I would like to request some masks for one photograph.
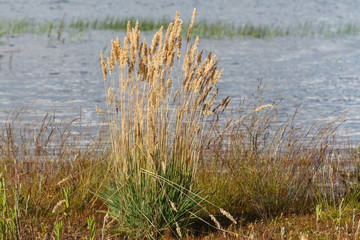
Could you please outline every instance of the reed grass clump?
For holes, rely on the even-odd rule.
[[[105,66],[105,58],[101,54],[101,60],[107,95],[108,110],[110,122],[112,143],[115,157],[121,171],[126,172],[134,162],[125,161],[128,155],[147,157],[142,166],[149,170],[155,170],[161,167],[164,171],[170,164],[179,164],[186,167],[195,166],[202,153],[201,146],[204,140],[203,134],[207,117],[225,110],[230,98],[225,99],[215,106],[215,102],[218,91],[216,84],[223,71],[217,69],[218,60],[211,51],[206,58],[202,60],[203,51],[197,52],[199,38],[196,38],[195,43],[188,46],[183,60],[180,59],[181,53],[182,38],[180,34],[182,26],[182,22],[177,14],[175,22],[170,24],[164,39],[162,27],[153,38],[152,45],[148,47],[146,40],[139,44],[140,35],[137,26],[131,30],[129,22],[127,35],[124,40],[124,45],[120,46],[120,40],[112,41],[112,50]],[[186,42],[190,44],[190,35],[191,27]],[[173,157],[181,157],[176,161],[172,161]],[[164,158],[160,162],[157,156]]]
[[[112,49],[110,55],[106,60],[101,53],[101,62],[107,99],[109,125],[113,152],[114,165],[118,170],[117,183],[104,195],[112,214],[126,230],[138,237],[155,237],[167,229],[174,231],[175,235],[180,235],[176,229],[185,230],[200,208],[201,198],[197,198],[198,191],[195,187],[195,179],[198,172],[199,162],[204,155],[204,144],[207,140],[206,122],[209,117],[221,114],[229,103],[230,98],[223,99],[220,103],[215,102],[218,91],[216,85],[224,70],[218,70],[218,58],[211,52],[203,59],[203,50],[198,50],[199,37],[191,44],[191,31],[196,13],[195,9],[185,41],[186,49],[182,50],[182,20],[177,12],[174,22],[170,23],[164,35],[162,26],[155,34],[150,46],[144,39],[140,44],[140,33],[137,22],[133,30],[128,22],[127,32],[122,45],[119,38],[111,42]]]

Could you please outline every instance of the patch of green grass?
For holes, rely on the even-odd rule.
[[[7,19],[4,19],[0,21],[0,31],[1,35],[16,34],[28,33],[37,34],[41,35],[47,33],[56,23],[56,21],[52,21],[43,23],[37,23],[36,21],[28,19],[22,19],[18,20],[18,19],[11,20]]]

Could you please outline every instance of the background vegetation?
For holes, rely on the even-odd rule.
[[[21,34],[28,33],[32,34],[45,35],[49,38],[63,40],[65,35],[71,38],[75,36],[82,36],[91,31],[104,31],[108,30],[115,31],[126,31],[129,20],[133,24],[139,20],[139,29],[144,32],[155,32],[162,26],[168,26],[171,21],[167,19],[145,19],[123,18],[108,16],[102,19],[94,19],[76,18],[70,19],[64,15],[63,19],[55,20],[51,20],[39,22],[32,19],[0,19],[0,37],[4,36],[7,37],[13,34]],[[292,36],[297,37],[308,37],[329,38],[349,36],[358,36],[360,32],[360,25],[353,23],[342,23],[335,26],[324,23],[314,24],[310,22],[300,23],[296,25],[288,26],[264,25],[255,25],[249,22],[237,26],[219,21],[215,22],[201,21],[194,24],[192,31],[194,35],[198,35],[201,38],[219,39],[228,38],[254,38],[267,39]],[[189,22],[184,25],[182,32],[183,35],[187,34]]]

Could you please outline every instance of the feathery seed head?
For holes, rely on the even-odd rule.
[[[121,56],[120,60],[121,64],[120,65],[120,69],[125,69],[126,65],[128,65],[129,61],[129,41],[127,37],[125,37],[124,40],[124,44],[123,48],[121,52]]]
[[[117,55],[116,50],[117,50],[116,46],[116,42],[113,40],[111,40],[111,44],[112,46],[111,51],[111,55],[115,56],[114,57],[115,62],[116,64],[118,63],[117,59]]]
[[[160,34],[162,34],[162,28],[157,32],[156,33],[152,41],[152,44],[150,48],[150,55],[153,56],[155,55],[155,52],[158,46],[160,39]]]
[[[99,116],[101,112],[102,112],[100,108],[96,105],[96,111],[98,116]]]
[[[111,61],[108,57],[107,59],[107,63],[110,76],[112,72],[112,66]]]
[[[182,236],[180,228],[177,222],[175,222],[176,230],[176,231],[180,238],[182,238]]]
[[[171,78],[168,78],[166,85],[166,90],[169,90],[171,88],[171,84],[172,84]]]
[[[201,62],[203,51],[203,49],[201,49],[200,53],[197,55],[196,60],[195,67],[197,67]]]
[[[263,105],[255,109],[254,112],[260,111],[266,108],[270,107],[272,110],[273,106],[274,105],[268,104],[267,105]]]
[[[166,171],[166,162],[165,161],[161,161],[163,162],[161,163],[163,172],[164,174]],[[170,202],[172,203],[171,200]]]
[[[175,212],[179,212],[178,211],[174,203],[170,200],[169,201],[172,208]]]
[[[217,83],[218,79],[219,80],[223,73],[224,69],[222,69],[219,73],[217,70],[214,76],[212,85],[215,87]]]
[[[169,43],[169,37],[172,30],[173,24],[174,23],[170,23],[167,29],[165,37],[165,42],[168,43]]]
[[[66,202],[65,198],[64,200],[59,201],[54,208],[53,207],[52,213],[54,213]]]
[[[105,62],[102,50],[100,56],[101,60],[101,64],[103,75],[104,80],[106,81],[107,79],[107,74]]]
[[[191,48],[190,55],[190,60],[189,60],[191,64],[194,62],[195,56],[199,41],[199,37],[197,36],[194,44]]]
[[[178,12],[176,12],[176,15],[172,30],[169,40],[172,47],[175,43],[176,39],[177,39],[179,34],[181,30],[181,23],[182,21],[180,19],[180,13]],[[171,46],[170,49],[173,49]]]
[[[195,8],[193,12],[193,13],[190,25],[189,26],[187,36],[187,43],[189,43],[190,39],[191,30],[194,24],[196,13],[197,15],[197,9]]]
[[[220,207],[220,212],[230,220],[231,220],[236,226],[237,222],[230,213],[221,208]]]
[[[211,214],[209,214],[209,215],[211,219],[215,224],[217,228],[217,229],[221,230],[222,229],[220,224],[215,217]]]
[[[131,39],[131,25],[130,21],[128,21],[127,26],[127,35],[128,39]]]
[[[180,34],[179,36],[179,40],[178,40],[176,45],[177,49],[177,59],[179,60],[181,56],[181,52],[182,42],[182,38]]]
[[[115,43],[116,49],[116,56],[118,61],[120,60],[121,48],[121,43],[118,36],[117,35],[116,41],[116,45]]]
[[[189,58],[190,50],[186,51],[184,59],[182,68],[183,74],[187,74],[187,73],[189,66]]]
[[[107,98],[108,99],[108,103],[111,104],[112,102],[112,88],[110,87],[109,86]]]

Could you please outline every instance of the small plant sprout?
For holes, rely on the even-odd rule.
[[[66,214],[69,214],[70,212],[70,206],[71,208],[70,204],[71,204],[72,191],[70,187],[64,187],[63,190],[64,197],[65,203],[65,210]]]
[[[62,238],[63,222],[61,221],[59,222],[57,222],[54,228],[54,231],[55,237],[52,238],[55,240],[61,240]]]
[[[90,217],[87,220],[88,227],[90,234],[90,240],[94,240],[95,239],[96,223],[94,216]]]
[[[316,207],[316,221],[318,222],[321,217],[322,213],[322,205],[321,204],[317,204]]]

